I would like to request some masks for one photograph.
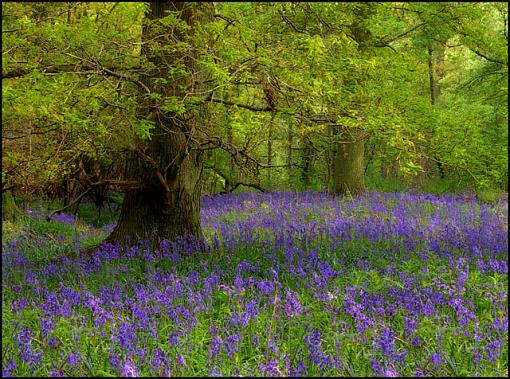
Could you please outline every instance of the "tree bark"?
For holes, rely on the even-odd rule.
[[[333,161],[333,181],[331,191],[332,193],[342,195],[352,195],[364,192],[364,139],[353,139],[349,136],[339,143],[336,144],[336,150]]]
[[[272,188],[272,171],[271,167],[273,163],[273,131],[274,127],[273,125],[275,116],[275,112],[273,111],[271,115],[271,119],[270,119],[268,127],[267,144],[267,167],[268,165],[267,174],[267,183],[268,188]]]
[[[292,187],[291,182],[292,184],[293,178],[293,156],[292,152],[293,148],[293,133],[292,126],[289,122],[287,129],[287,154],[286,161],[288,180],[289,186]]]
[[[301,179],[304,189],[307,190],[309,189],[311,184],[311,180],[310,180],[313,156],[312,148],[310,139],[306,136],[303,136],[301,140]]]
[[[2,192],[2,220],[11,220],[23,217],[23,212],[19,208],[16,203],[13,195],[10,190],[5,190],[7,191]]]
[[[191,137],[196,131],[192,117],[185,118],[174,113],[163,112],[160,105],[142,94],[139,97],[139,118],[149,120],[155,123],[150,142],[145,144],[128,162],[127,173],[129,179],[143,180],[147,187],[127,191],[117,225],[108,240],[117,240],[121,243],[134,242],[139,238],[150,239],[155,243],[160,239],[173,240],[181,236],[190,236],[202,241],[202,234],[200,222],[200,200],[199,181],[202,171],[202,153],[196,149],[191,149]],[[142,53],[149,62],[154,64],[154,72],[141,76],[141,81],[154,93],[158,93],[165,97],[175,96],[179,99],[184,98],[183,87],[193,88],[196,83],[191,81],[195,75],[170,80],[164,84],[155,84],[154,77],[167,78],[169,66],[179,61],[184,62],[188,71],[194,73],[193,59],[188,54],[172,52],[154,52],[146,45],[149,40],[165,45],[185,40],[180,30],[166,27],[164,31],[153,32],[148,26],[144,26]],[[147,15],[147,20],[158,20],[168,15],[167,11],[178,11],[181,19],[191,26],[198,17],[192,13],[192,5],[188,3],[168,2],[161,3],[153,2]]]
[[[445,46],[442,42],[431,44],[428,48],[428,65],[429,83],[430,101],[433,107],[435,105],[441,93],[440,81],[445,75],[443,68],[445,56]],[[441,162],[437,157],[433,157],[437,160],[435,162],[441,179],[444,179],[445,175],[444,169]],[[425,173],[431,170],[429,159],[423,158],[420,163],[425,170]],[[432,139],[433,135],[433,132],[429,132],[426,138]]]

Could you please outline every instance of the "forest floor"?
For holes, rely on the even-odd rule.
[[[162,241],[158,249],[149,248],[147,241],[140,241],[125,250],[116,244],[102,244],[89,260],[69,253],[101,243],[114,224],[94,227],[65,213],[45,222],[44,211],[33,211],[22,219],[2,223],[2,376],[307,376],[508,376],[508,196],[489,204],[455,195],[369,192],[354,198],[334,198],[320,192],[299,193],[245,194],[203,197],[201,217],[208,250],[197,252],[199,244],[185,241]]]

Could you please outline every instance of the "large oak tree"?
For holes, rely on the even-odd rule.
[[[200,123],[196,116],[187,112],[180,114],[177,109],[172,110],[171,103],[179,104],[187,93],[196,91],[200,86],[197,68],[188,36],[192,34],[196,23],[204,21],[208,15],[198,12],[192,3],[174,2],[152,2],[143,28],[142,39],[142,57],[152,69],[143,73],[139,79],[143,84],[139,97],[137,117],[153,127],[150,140],[140,146],[127,163],[127,174],[129,179],[144,182],[142,188],[127,189],[119,220],[110,237],[112,239],[121,240],[127,236],[147,238],[153,231],[160,238],[175,239],[176,236],[189,235],[200,239],[202,235],[200,224],[200,193],[197,187],[202,170],[202,152],[196,148],[195,139]],[[173,77],[167,74],[179,64],[182,68],[182,73]],[[172,23],[162,22],[171,13],[177,15]],[[207,10],[207,6],[201,6],[202,10]],[[181,43],[185,48],[178,48]]]

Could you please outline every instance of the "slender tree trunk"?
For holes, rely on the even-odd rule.
[[[325,158],[326,160],[327,173],[326,188],[331,189],[332,187],[333,162],[335,153],[333,148],[327,149],[327,150]],[[329,126],[327,130],[329,139],[332,139],[335,134],[335,127],[333,126]]]
[[[63,180],[62,188],[63,202],[63,206],[66,207],[69,203],[69,175],[67,174],[65,174]]]
[[[228,193],[232,192],[233,183],[238,182],[238,176],[237,169],[234,157],[231,154],[229,157],[229,171],[224,177],[225,182],[224,187],[224,193]],[[233,145],[234,141],[233,130],[230,124],[227,128],[227,140],[229,145]]]
[[[291,124],[289,122],[287,132],[287,144],[288,144],[286,161],[288,180],[289,186],[293,178],[293,146],[293,132]]]
[[[196,130],[192,119],[181,117],[173,113],[163,112],[158,104],[153,100],[147,100],[146,94],[141,94],[139,104],[140,118],[151,120],[155,125],[150,142],[128,161],[127,174],[130,179],[143,180],[145,187],[127,191],[118,223],[109,238],[123,243],[126,236],[132,241],[141,238],[163,238],[172,240],[180,236],[191,236],[197,239],[202,239],[200,220],[200,200],[199,181],[202,171],[202,152],[191,149],[190,137]],[[187,71],[193,71],[194,60],[183,53],[154,53],[145,43],[142,52],[148,61],[154,64],[155,68],[153,72],[141,76],[141,81],[154,93],[158,93],[165,97],[175,96],[181,100],[184,94],[182,87],[191,86],[192,90],[196,90],[195,75],[170,81],[166,84],[155,84],[152,78],[157,77],[167,78],[168,67],[178,60],[186,63]],[[152,2],[147,16],[148,20],[157,20],[166,16],[168,11],[180,11],[180,18],[192,27],[194,17],[190,3],[166,2],[162,3]],[[168,28],[164,31],[154,32],[144,25],[143,36],[144,43],[150,40],[166,45],[173,43],[177,40],[184,41],[184,37],[179,30]]]
[[[312,156],[312,149],[310,140],[305,136],[301,139],[301,180],[305,190],[310,188],[311,183],[310,179],[311,175]]]
[[[274,126],[273,125],[275,116],[275,112],[272,112],[271,117],[268,128],[267,150],[267,165],[270,166],[273,164],[272,158],[273,156],[273,130]],[[271,167],[267,167],[267,174],[268,188],[272,188],[272,178],[271,173],[272,175],[272,171]]]
[[[445,51],[445,47],[442,43],[437,43],[435,48],[431,45],[428,49],[428,63],[429,83],[430,101],[433,106],[435,105],[441,93],[441,89],[439,81],[444,77],[444,72],[442,67],[444,62]],[[434,157],[441,179],[445,177],[444,169],[438,157]],[[428,162],[422,162],[422,166],[429,167]],[[433,132],[430,132],[428,138],[432,139]]]

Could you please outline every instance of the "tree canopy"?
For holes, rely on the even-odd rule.
[[[155,6],[147,3],[2,2],[2,189],[25,195],[42,194],[74,197],[108,186],[119,191],[139,191],[150,183],[171,194],[173,180],[182,181],[190,173],[178,171],[196,169],[197,193],[229,192],[242,187],[258,190],[291,189],[328,189],[340,193],[364,191],[366,181],[395,177],[414,186],[437,177],[470,189],[507,188],[508,172],[508,54],[508,9],[506,3],[399,3],[257,3],[169,3],[156,14]],[[133,159],[145,162],[136,176],[128,168]],[[170,135],[179,135],[179,142],[169,143]]]

